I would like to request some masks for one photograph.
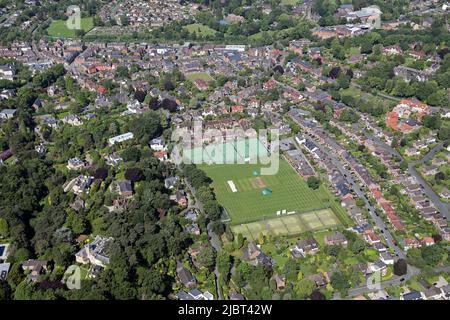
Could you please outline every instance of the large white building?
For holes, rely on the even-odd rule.
[[[113,137],[109,139],[108,140],[109,145],[113,145],[116,143],[118,143],[129,140],[134,138],[134,136],[132,132],[129,132],[127,133]]]

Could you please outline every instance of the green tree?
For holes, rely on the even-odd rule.
[[[11,298],[12,292],[11,288],[7,282],[5,281],[1,281],[0,279],[0,301],[4,301],[12,299]]]
[[[331,277],[331,284],[333,288],[341,292],[342,293],[346,293],[348,289],[350,286],[349,282],[346,276],[341,272],[335,272]]]
[[[211,269],[215,264],[216,257],[216,253],[214,249],[210,246],[206,246],[201,249],[197,257],[198,257],[198,262],[204,267],[208,269]]]
[[[216,200],[210,200],[204,203],[204,209],[210,219],[214,221],[219,220],[221,215],[221,211],[220,206],[217,202]]]
[[[362,252],[365,248],[365,242],[361,239],[358,238],[353,242],[351,246],[351,250],[354,254],[358,254]]]
[[[28,249],[24,248],[19,248],[14,254],[14,260],[17,262],[23,262],[27,260],[31,257],[31,254]]]
[[[421,253],[422,257],[427,264],[432,266],[436,266],[442,261],[444,254],[444,250],[438,245],[432,245],[430,246],[426,246],[422,248],[421,249]]]
[[[308,187],[314,190],[318,189],[320,185],[320,181],[317,177],[313,176],[312,176],[307,179],[307,181]]]
[[[218,255],[216,261],[218,270],[222,278],[222,280],[223,278],[227,284],[228,282],[230,273],[231,259],[230,255],[224,250],[222,250]]]
[[[0,238],[3,238],[8,236],[9,232],[8,224],[5,218],[0,218]]]
[[[307,297],[311,295],[315,288],[315,282],[312,280],[307,278],[303,278],[305,279],[300,280],[297,286],[297,293],[301,299],[305,299]]]
[[[242,234],[240,233],[238,233],[236,239],[236,243],[237,249],[243,248],[242,247],[244,243],[244,238]]]
[[[138,148],[134,146],[124,150],[122,154],[122,158],[127,162],[130,161],[137,162],[140,160],[141,156],[141,150]]]
[[[424,126],[433,130],[436,130],[440,128],[441,126],[441,119],[439,114],[435,114],[433,115],[425,115],[423,118],[423,122]]]
[[[407,272],[407,263],[405,259],[398,259],[394,264],[393,269],[394,267],[394,274],[398,276],[401,276],[406,274]]]

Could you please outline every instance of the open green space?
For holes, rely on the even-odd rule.
[[[286,5],[290,5],[292,6],[297,5],[303,2],[302,0],[281,0],[281,4]]]
[[[232,231],[236,234],[240,233],[249,240],[257,240],[260,233],[261,233],[267,236],[291,236],[298,235],[305,232],[312,231],[317,231],[331,229],[340,226],[340,223],[338,219],[330,209],[322,209],[320,210],[300,214],[284,215],[275,217],[270,219],[257,221],[244,224],[236,225],[232,226]]]
[[[351,56],[355,55],[359,55],[360,53],[360,48],[358,47],[351,47],[349,50],[349,55]]]
[[[216,31],[208,26],[198,23],[194,23],[192,24],[187,25],[184,27],[188,32],[192,33],[196,33],[199,36],[206,36],[213,35],[217,32]]]
[[[292,168],[284,159],[280,159],[278,172],[274,175],[254,176],[254,172],[260,172],[261,165],[257,164],[242,164],[202,165],[200,167],[213,181],[212,185],[218,200],[226,209],[230,215],[232,224],[238,224],[277,217],[277,212],[285,210],[285,214],[290,213],[303,213],[328,208],[331,200],[331,196],[325,189],[321,188],[314,190],[310,189],[307,184]],[[228,181],[232,181],[236,189],[234,193]],[[262,192],[267,189],[272,191],[265,195]],[[314,224],[310,227],[314,229]]]
[[[74,29],[70,29],[67,27],[66,20],[54,20],[48,28],[47,31],[48,35],[54,37],[69,38],[76,37],[76,30]],[[86,18],[81,18],[81,27],[84,32],[88,32],[90,30],[94,27],[93,17],[84,17]]]
[[[341,96],[351,96],[355,99],[359,99],[361,98],[366,101],[374,105],[386,107],[391,106],[392,102],[387,100],[384,98],[373,95],[369,93],[364,92],[361,90],[355,87],[350,87],[346,89],[341,89],[340,92]]]
[[[190,73],[186,75],[186,78],[191,81],[196,81],[194,80],[200,79],[208,82],[212,80],[213,80],[211,76],[208,73],[204,72],[199,72],[195,73]]]

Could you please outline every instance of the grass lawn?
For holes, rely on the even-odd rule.
[[[288,260],[289,258],[286,254],[285,252],[279,253],[277,253],[277,249],[276,249],[274,244],[272,243],[268,243],[263,245],[262,244],[262,248],[263,252],[273,257],[277,265],[280,269],[283,269],[285,264]]]
[[[412,279],[411,281],[410,279],[410,283],[409,286],[414,290],[421,292],[421,291],[425,291],[425,289],[416,279]]]
[[[199,166],[213,181],[212,185],[219,201],[227,210],[232,220],[232,224],[237,224],[271,218],[277,217],[277,211],[286,210],[286,212],[304,213],[316,210],[328,208],[331,200],[331,195],[324,189],[313,190],[308,187],[306,182],[300,177],[284,159],[280,159],[278,174],[273,175],[259,176],[253,176],[254,171],[259,172],[261,165],[255,164],[237,164],[203,165]],[[233,192],[230,187],[228,181],[232,181],[238,191]],[[265,195],[261,194],[264,188],[270,188],[272,193]],[[329,221],[321,221],[326,225]],[[311,225],[316,222],[311,221]],[[312,229],[316,228],[312,225]]]
[[[308,264],[302,264],[300,267],[301,272],[302,272],[304,277],[311,275],[316,273],[316,267],[312,265]]]
[[[10,165],[16,161],[17,159],[17,157],[13,155],[14,156],[12,156],[6,160],[5,160],[4,164],[5,162],[5,165]]]
[[[352,96],[353,98],[357,99],[362,98],[366,101],[370,102],[374,105],[383,106],[383,107],[390,106],[390,102],[385,99],[375,96],[369,93],[364,92],[359,89],[355,87],[348,87],[350,88],[340,90],[340,92],[341,96],[346,95]]]
[[[298,0],[281,0],[281,4],[286,5],[296,5],[304,1]]]
[[[67,269],[65,270],[69,270],[69,268],[74,268],[76,269],[72,270],[72,273],[65,273],[63,277],[63,279],[65,282],[68,276],[72,276],[74,274],[75,270],[79,270],[79,272],[80,280],[84,280],[87,278],[89,270],[85,266],[81,266],[74,264],[76,265],[72,265]]]
[[[186,25],[184,28],[189,32],[191,33],[195,33],[200,36],[204,36],[213,35],[217,32],[215,30],[205,25],[198,23],[194,23],[192,24]]]
[[[124,176],[125,172],[124,170],[120,170],[120,171],[116,173],[115,180],[124,180],[125,178]]]
[[[199,72],[197,73],[190,73],[186,75],[186,78],[191,81],[196,81],[194,80],[200,79],[205,81],[208,82],[212,80],[213,80],[211,76],[207,73],[203,72]]]
[[[320,247],[321,247],[325,246],[325,242],[324,240],[325,236],[333,234],[331,233],[333,232],[326,230],[322,230],[324,231],[319,231],[314,233],[314,239],[318,242]]]
[[[357,55],[361,54],[360,53],[360,48],[358,47],[351,47],[349,50],[349,52],[350,56]]]
[[[293,27],[289,28],[288,28],[280,30],[273,30],[261,31],[252,35],[251,35],[247,38],[251,41],[258,41],[263,40],[264,37],[268,36],[273,37],[278,36],[276,37],[282,38],[287,35],[288,35],[294,31]]]
[[[349,266],[357,264],[359,262],[357,258],[355,257],[349,257],[345,259],[344,262],[345,264]]]
[[[240,233],[249,240],[257,240],[260,233],[262,233],[267,236],[297,236],[304,232],[326,230],[333,229],[341,225],[340,224],[339,220],[330,209],[321,209],[321,210],[289,215],[283,215],[268,219],[231,226],[232,230],[236,235]]]
[[[66,21],[67,20],[56,20],[51,23],[47,30],[49,36],[65,38],[69,38],[76,37],[75,30],[67,28]],[[81,25],[82,29],[86,32],[90,31],[94,26],[93,19],[93,17],[87,17],[85,18],[81,18]]]

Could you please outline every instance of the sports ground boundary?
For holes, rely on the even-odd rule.
[[[331,208],[326,208],[307,212],[273,217],[266,219],[260,219],[253,221],[231,226],[232,231],[236,234],[240,233],[254,240],[258,239],[258,234],[262,233],[266,235],[282,236],[294,237],[309,231],[317,231],[333,229],[343,225],[341,221]],[[323,220],[324,213],[333,218],[333,222]],[[294,217],[297,223],[291,226],[286,220],[290,220],[292,224],[292,221]],[[321,224],[316,227],[312,226],[316,223]],[[304,217],[313,218],[309,220],[303,219]],[[300,229],[302,231],[293,231],[296,229]],[[273,229],[267,229],[267,227],[273,227]],[[282,225],[282,228],[276,227]]]

